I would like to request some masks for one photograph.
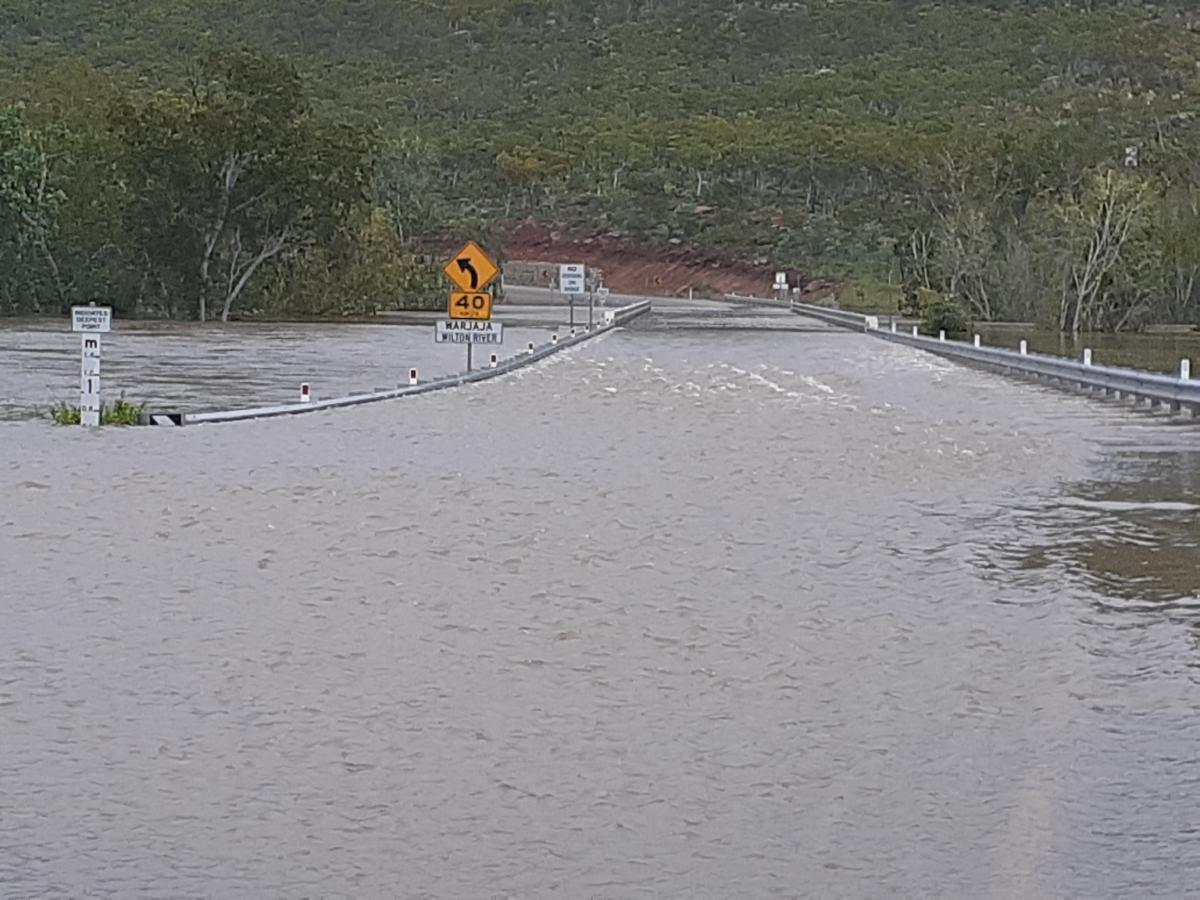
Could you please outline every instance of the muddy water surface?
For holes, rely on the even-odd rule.
[[[64,430],[32,420],[0,423],[0,558],[4,559],[0,656],[0,896],[822,897],[1184,897],[1200,879],[1196,695],[1200,678],[1200,432],[1193,425],[1028,386],[854,334],[671,333],[652,327],[610,335],[511,378],[394,403],[283,420],[182,429]]]

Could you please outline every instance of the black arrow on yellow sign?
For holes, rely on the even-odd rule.
[[[442,271],[461,291],[477,292],[483,289],[495,279],[500,273],[494,261],[473,241],[469,241],[456,253],[452,255]]]
[[[478,287],[479,278],[478,273],[471,262],[470,258],[458,258],[457,264],[461,272],[470,275],[470,289],[475,291]]]

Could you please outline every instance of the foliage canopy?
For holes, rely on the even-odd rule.
[[[150,195],[150,150],[206,182],[206,191],[183,191],[140,221],[161,236],[163,222],[178,230],[180,260],[162,257],[167,292],[199,296],[197,266],[219,197],[212,169],[228,159],[211,149],[190,158],[200,139],[160,144],[186,116],[212,116],[250,139],[278,140],[289,127],[324,132],[316,144],[327,177],[356,193],[359,174],[371,178],[371,206],[389,211],[398,247],[527,218],[590,230],[682,241],[821,275],[870,275],[952,295],[975,319],[1014,315],[1075,323],[1074,308],[1063,319],[1059,278],[1074,265],[1063,253],[1088,253],[1085,231],[1048,240],[1049,222],[1081,228],[1095,219],[1067,212],[1097,202],[1095,186],[1135,148],[1144,193],[1136,224],[1082,302],[1081,325],[1124,328],[1158,316],[1196,317],[1196,250],[1182,223],[1194,223],[1200,43],[1200,13],[1183,3],[922,0],[798,0],[792,3],[638,0],[306,0],[42,2],[18,0],[0,11],[0,102],[24,102],[29,128],[89,135],[97,99],[125,103],[150,144],[124,158],[121,183],[133,210]],[[338,219],[343,238],[373,219],[369,210],[343,211],[298,193],[294,209],[260,209],[241,224],[241,260],[257,258],[285,220],[297,222],[293,245],[263,264],[274,276],[256,278],[255,305],[265,304],[279,273],[312,261],[305,247],[330,247],[330,223]],[[241,66],[214,95],[188,93],[214,52]],[[267,153],[239,190],[282,175]],[[223,306],[229,287],[214,275],[206,289]],[[220,237],[223,273],[238,225]],[[1156,243],[1169,246],[1159,259],[1132,259]],[[229,54],[243,45],[275,56]],[[92,206],[93,227],[113,220]],[[1128,293],[1134,279],[1149,286],[1139,297]]]

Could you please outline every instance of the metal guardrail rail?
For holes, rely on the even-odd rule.
[[[865,331],[871,328],[878,328],[879,324],[878,317],[868,316],[833,308],[802,304],[789,300],[778,300],[746,296],[732,293],[724,295],[723,299],[728,302],[791,311],[832,324],[854,330]]]
[[[1163,405],[1174,411],[1186,409],[1200,416],[1200,381],[1185,377],[1183,372],[1177,377],[1143,370],[1097,365],[1067,358],[964,343],[879,328],[877,317],[792,302],[790,306],[792,312],[867,333],[885,340],[924,350],[938,355],[992,368],[1008,374],[1018,374],[1076,390],[1097,391],[1109,396],[1134,398]]]
[[[806,316],[824,321],[853,330],[868,331],[879,328],[878,316],[868,316],[843,310],[806,304],[801,304],[793,301],[789,305],[790,311]]]
[[[608,332],[650,311],[651,301],[642,301],[618,309],[605,311],[605,321],[597,327],[557,341],[550,341],[535,347],[532,352],[526,351],[499,361],[495,367],[487,367],[445,376],[425,382],[384,390],[304,403],[297,402],[223,411],[191,413],[171,412],[153,412],[146,415],[144,424],[172,426],[228,422],[293,415],[355,406],[433,392],[496,378],[539,361],[561,351]]]

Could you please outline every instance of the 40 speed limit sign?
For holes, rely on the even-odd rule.
[[[492,294],[487,292],[451,292],[448,309],[450,319],[467,319],[490,320],[492,312]]]

